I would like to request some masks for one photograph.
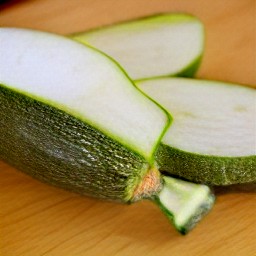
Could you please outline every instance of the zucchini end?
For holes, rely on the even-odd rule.
[[[215,197],[210,188],[206,185],[196,184],[174,178],[163,176],[164,184],[162,189],[154,199],[156,203],[167,217],[172,223],[178,232],[184,235],[194,228],[201,219],[210,211],[213,206],[215,201]]]
[[[141,181],[134,190],[131,202],[135,202],[140,200],[143,199],[151,199],[154,197],[162,190],[163,186],[163,181],[160,173],[156,167],[152,167],[142,179]]]

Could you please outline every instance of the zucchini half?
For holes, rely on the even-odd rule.
[[[98,28],[91,30],[74,34],[69,37],[88,45],[92,45],[106,53],[120,63],[132,78],[134,80],[139,80],[162,76],[186,76],[191,77],[196,71],[199,66],[203,52],[204,46],[204,27],[200,20],[193,16],[187,14],[175,13],[156,15]]]
[[[96,50],[67,38],[47,33],[23,29],[1,28],[0,33],[0,148],[0,158],[28,174],[42,181],[83,194],[103,199],[126,203],[133,202],[145,198],[160,202],[168,217],[172,209],[167,204],[168,198],[162,198],[161,194],[164,188],[171,193],[176,189],[166,185],[158,170],[154,158],[154,154],[163,135],[170,123],[170,118],[164,110],[138,90],[116,63]],[[176,219],[172,219],[177,229],[184,233],[191,229],[202,216],[209,211],[213,204],[211,191],[205,186],[206,192],[203,198],[198,198],[196,207],[192,207],[187,217],[175,224]],[[201,209],[199,218],[192,217],[199,214],[197,208]],[[181,213],[176,210],[172,215],[177,216]]]
[[[195,182],[216,185],[224,185],[256,182],[256,89],[234,84],[230,84],[222,82],[190,79],[186,78],[162,78],[139,82],[136,84],[140,89],[155,100],[171,113],[174,119],[172,125],[163,138],[160,146],[156,154],[156,158],[159,164],[161,170]]]

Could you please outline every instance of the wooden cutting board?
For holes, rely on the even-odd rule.
[[[177,233],[155,205],[149,202],[142,202],[129,206],[100,201],[71,193],[41,183],[16,170],[4,162],[0,162],[0,256],[71,255],[170,255],[174,256],[201,255],[228,255],[251,256],[256,255],[256,193],[235,193],[218,194],[216,205],[211,213],[188,235],[184,237]],[[162,12],[186,12],[196,15],[204,22],[206,29],[206,50],[203,61],[197,76],[203,78],[213,79],[252,85],[256,88],[256,1],[252,0],[213,1],[197,0],[84,0],[65,1],[61,0],[25,0],[23,1],[13,1],[1,6],[0,19],[0,26],[8,26],[32,28],[63,34],[67,34],[115,22]]]

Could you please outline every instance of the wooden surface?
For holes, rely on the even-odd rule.
[[[142,202],[129,206],[103,202],[93,199],[79,196],[41,183],[21,173],[5,163],[0,162],[0,255],[4,256],[71,255],[169,255],[177,256],[190,255],[242,255],[251,256],[256,255],[256,194],[250,193],[230,193],[218,196],[216,205],[211,213],[189,235],[184,237],[177,234],[156,206],[148,202]],[[256,0],[217,0],[213,1],[197,0],[83,0],[38,0],[36,1],[15,1],[11,4],[2,6],[0,14],[0,26],[6,26],[25,27],[65,34],[119,21],[161,12],[187,12],[198,16],[205,24],[207,37],[205,54],[202,65],[198,73],[198,77],[208,78],[252,85],[256,87]]]

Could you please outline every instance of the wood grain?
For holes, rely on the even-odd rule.
[[[244,255],[251,256],[256,255],[256,236],[255,223],[256,195],[252,193],[226,193],[218,196],[216,205],[213,210],[193,232],[184,237],[177,234],[156,206],[149,202],[142,202],[129,206],[110,203],[84,197],[43,184],[20,172],[4,162],[0,162],[0,256],[75,255],[177,255]],[[62,34],[66,34],[88,29],[102,25],[161,12],[186,12],[198,16],[205,24],[207,37],[205,54],[202,65],[198,73],[198,77],[248,84],[256,87],[256,4],[254,0],[207,1],[203,0],[182,1],[162,0],[77,0],[72,1],[54,0],[28,0],[26,1],[13,1],[1,6],[0,19],[0,26],[9,26],[33,28]]]

